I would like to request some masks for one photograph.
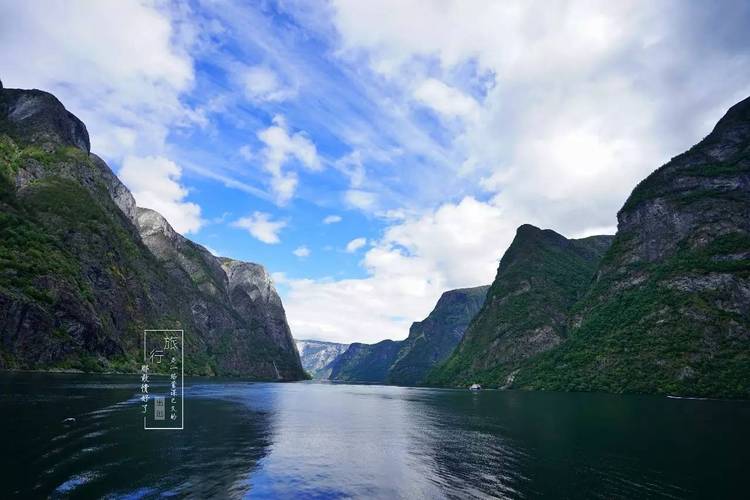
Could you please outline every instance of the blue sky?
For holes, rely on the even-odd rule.
[[[616,213],[635,184],[661,164],[702,138],[729,106],[750,94],[750,8],[746,2],[616,2],[476,2],[330,1],[236,2],[228,0],[178,2],[16,2],[0,0],[0,77],[6,87],[39,88],[52,92],[89,126],[93,151],[102,156],[133,192],[139,205],[159,210],[177,230],[220,255],[264,264],[274,275],[295,337],[347,342],[405,338],[410,322],[424,318],[444,290],[490,283],[518,224],[531,223],[574,237],[616,231]]]

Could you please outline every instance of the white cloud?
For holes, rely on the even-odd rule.
[[[253,102],[273,102],[282,101],[291,98],[295,94],[294,90],[285,86],[280,80],[277,74],[269,68],[264,66],[251,66],[242,68],[239,76],[246,96]]]
[[[170,127],[190,119],[190,110],[179,101],[180,95],[191,88],[194,78],[192,61],[187,52],[192,41],[185,33],[177,30],[174,17],[179,13],[160,8],[149,2],[92,2],[75,0],[68,2],[47,2],[43,7],[29,2],[3,2],[3,26],[0,30],[0,44],[10,49],[0,52],[0,65],[3,69],[3,82],[6,87],[39,88],[52,92],[75,114],[85,122],[91,135],[92,149],[110,161],[118,161],[130,154],[161,154]]]
[[[413,94],[414,98],[430,108],[447,117],[454,118],[458,117],[468,119],[476,119],[480,111],[479,105],[476,100],[457,89],[453,88],[438,80],[431,78],[424,81],[414,90]]]
[[[480,187],[496,194],[493,204],[514,217],[538,215],[545,225],[575,235],[593,227],[613,226],[616,213],[635,184],[666,160],[703,137],[728,106],[750,93],[750,56],[727,38],[726,48],[709,36],[711,23],[727,14],[672,2],[638,3],[487,1],[472,2],[434,1],[407,3],[387,0],[367,4],[346,0],[334,0],[334,23],[340,37],[342,58],[367,64],[405,94],[449,117],[472,117],[460,127],[451,129],[449,150],[460,157],[450,186],[473,193]],[[731,23],[732,36],[738,36],[741,22]],[[458,88],[483,96],[478,101]]]
[[[498,259],[509,243],[519,222],[505,217],[497,207],[468,197],[455,204],[446,203],[433,212],[420,216],[412,216],[388,228],[381,239],[365,253],[363,264],[368,276],[361,279],[327,280],[286,280],[290,290],[285,299],[285,305],[292,330],[296,336],[347,342],[355,341],[374,342],[387,338],[400,339],[406,336],[411,322],[423,319],[434,306],[441,293],[449,289],[490,284],[496,272]]]
[[[324,218],[323,221],[324,224],[332,224],[337,223],[342,221],[342,217],[338,215],[329,215]]]
[[[179,183],[183,170],[176,164],[167,158],[159,156],[148,156],[144,157],[128,156],[124,160],[119,174],[120,178],[132,192],[138,206],[155,210],[165,217],[177,232],[184,234],[197,232],[206,222],[201,217],[201,209],[197,204],[183,200],[188,196],[188,190]]]
[[[359,249],[365,246],[367,242],[367,239],[363,237],[359,237],[352,240],[346,245],[346,251],[350,253],[354,253]]]
[[[311,171],[318,171],[322,168],[322,164],[318,156],[316,147],[310,139],[301,132],[289,133],[285,120],[282,116],[278,115],[273,118],[273,125],[259,132],[258,137],[265,146],[262,152],[264,159],[263,165],[265,170],[271,174],[271,187],[276,196],[276,200],[279,205],[285,205],[293,196],[298,183],[298,175],[294,172],[283,171],[283,168],[289,160],[296,159],[301,166]]]
[[[272,220],[271,215],[267,213],[257,211],[249,216],[243,217],[232,223],[232,226],[245,229],[254,237],[263,243],[272,244],[276,244],[280,242],[279,233],[288,223],[282,220]]]
[[[302,258],[308,257],[311,253],[310,249],[307,246],[303,245],[298,247],[292,252],[295,256]]]

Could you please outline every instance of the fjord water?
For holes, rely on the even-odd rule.
[[[139,380],[134,376],[0,373],[0,426],[2,430],[0,498],[68,497],[148,498],[162,496],[281,498],[533,498],[541,496],[559,498],[738,498],[745,495],[746,466],[750,461],[750,402],[686,400],[659,397],[592,394],[446,390],[376,386],[305,383],[269,384],[207,379],[187,381],[184,431],[143,431],[138,404]],[[61,423],[68,416],[78,419],[71,427]]]

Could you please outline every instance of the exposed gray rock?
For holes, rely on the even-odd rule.
[[[24,142],[36,143],[53,150],[55,146],[68,145],[76,147],[87,153],[90,151],[89,135],[83,122],[66,110],[60,101],[49,93],[37,90],[3,89],[0,98],[0,131]]]
[[[331,342],[311,340],[296,340],[296,344],[302,361],[303,368],[315,379],[328,379],[331,372],[331,366],[341,354],[348,350],[349,344],[343,344]]]

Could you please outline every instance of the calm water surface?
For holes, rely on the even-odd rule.
[[[73,497],[150,498],[163,496],[285,498],[746,498],[750,444],[750,402],[679,400],[655,397],[485,391],[477,394],[466,391],[306,383],[268,384],[221,380],[196,379],[187,381],[184,431],[143,431],[138,405],[139,379],[134,376],[4,374],[0,374],[0,498]],[[72,416],[78,420],[74,426],[62,425],[62,420]]]

